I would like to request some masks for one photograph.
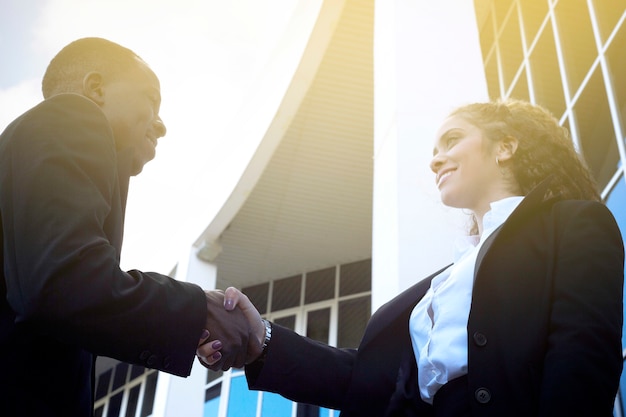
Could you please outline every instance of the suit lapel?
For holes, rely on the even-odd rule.
[[[396,297],[379,308],[371,318],[361,343],[360,350],[374,339],[380,332],[389,327],[391,323],[396,322],[396,320],[406,320],[407,324],[407,333],[408,331],[408,319],[412,310],[419,300],[424,296],[430,285],[432,279],[450,266],[450,264],[404,291]]]
[[[553,178],[549,177],[538,185],[526,196],[515,210],[511,214],[508,219],[491,234],[483,244],[477,256],[474,273],[474,280],[476,280],[480,267],[485,256],[495,241],[501,236],[505,236],[511,233],[523,224],[525,218],[534,213],[537,208],[544,202],[545,196],[552,179]]]

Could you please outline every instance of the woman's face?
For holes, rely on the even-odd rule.
[[[468,209],[481,216],[490,209],[489,203],[508,196],[504,179],[496,160],[496,147],[486,138],[481,130],[460,116],[452,116],[445,120],[437,133],[433,156],[430,167],[435,174],[435,181],[440,192],[443,203],[451,207]]]

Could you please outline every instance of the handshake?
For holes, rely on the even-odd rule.
[[[198,359],[202,365],[214,371],[227,370],[233,367],[240,368],[247,364],[254,362],[263,352],[266,329],[259,313],[246,295],[233,287],[229,287],[224,291],[205,291],[207,302],[207,317],[205,329],[200,339],[196,353]]]

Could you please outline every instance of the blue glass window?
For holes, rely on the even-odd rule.
[[[273,393],[263,393],[262,400],[261,417],[291,417],[292,413],[293,402],[277,394]]]
[[[232,378],[231,381],[230,391],[228,405],[228,411],[227,416],[230,417],[255,416],[256,414],[258,394],[257,392],[248,390],[247,383],[243,374]]]

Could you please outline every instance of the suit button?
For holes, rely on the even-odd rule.
[[[145,361],[150,357],[151,353],[149,350],[145,350],[143,351],[142,351],[139,357],[139,358],[141,361]]]
[[[473,339],[476,345],[480,347],[482,347],[486,345],[487,343],[487,338],[484,334],[479,332],[475,332],[473,335]]]
[[[163,369],[165,370],[170,368],[171,364],[171,360],[169,356],[166,356],[163,360]]]
[[[150,367],[154,366],[154,365],[157,361],[157,356],[155,355],[151,355],[147,358],[146,365]]]
[[[475,391],[475,398],[479,403],[484,404],[488,403],[491,399],[491,394],[489,390],[485,388],[480,388]]]

